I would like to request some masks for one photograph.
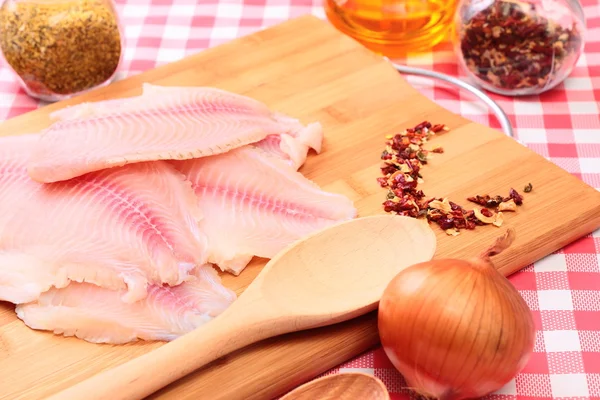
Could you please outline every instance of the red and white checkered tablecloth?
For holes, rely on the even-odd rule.
[[[524,370],[511,382],[489,398],[516,399],[530,398],[600,399],[600,231],[597,231],[511,276],[510,280],[520,291],[534,313],[538,331],[534,354]],[[124,23],[127,44],[121,76],[129,76],[172,61],[297,16],[311,13],[324,19],[321,0],[118,0],[117,5]],[[530,148],[596,188],[600,188],[600,0],[582,0],[588,29],[585,51],[572,75],[557,88],[539,97],[517,99],[492,96],[511,118],[518,139]],[[467,94],[453,90],[425,78],[407,77],[409,81],[440,105],[475,121],[498,128],[498,124],[487,108]],[[383,380],[394,399],[409,398],[402,379],[380,348],[366,353],[329,372],[356,370],[371,373]],[[26,95],[5,66],[0,66],[0,121],[44,106]],[[445,43],[435,47],[432,52],[398,62],[459,76],[451,45]]]

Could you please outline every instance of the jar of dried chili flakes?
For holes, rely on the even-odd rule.
[[[563,81],[572,71],[583,49],[584,41],[584,19],[582,7],[576,0],[462,0],[456,12],[455,47],[462,68],[473,83],[495,93],[512,96],[539,94],[554,87]]]

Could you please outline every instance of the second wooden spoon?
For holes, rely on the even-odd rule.
[[[351,220],[323,230],[293,244],[272,259],[239,298],[226,310],[212,321],[181,337],[137,358],[97,375],[53,396],[49,400],[94,400],[141,399],[220,357],[255,342],[281,334],[332,324],[359,316],[375,309],[386,286],[399,271],[413,264],[432,259],[436,249],[436,236],[426,222],[407,217],[387,215],[379,215]]]
[[[280,400],[390,400],[389,394],[383,382],[371,375],[355,372],[350,373],[343,373],[325,376],[306,383],[302,385],[280,398]]]

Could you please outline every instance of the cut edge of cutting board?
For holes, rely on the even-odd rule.
[[[319,54],[323,63],[334,63],[336,57],[347,62],[355,59],[356,65],[342,65],[347,74],[337,79],[334,71],[323,71],[333,82],[324,81],[308,90],[308,94],[335,92],[335,82],[348,85],[353,91],[369,90],[368,82],[360,82],[362,78],[382,81],[375,88],[382,91],[392,82],[399,90],[387,92],[381,107],[365,102],[360,102],[362,108],[353,108],[352,102],[355,98],[343,98],[325,109],[312,110],[307,97],[303,106],[284,99],[278,102],[285,110],[297,108],[303,122],[306,116],[321,116],[327,128],[323,155],[311,154],[301,171],[312,179],[322,179],[325,189],[338,190],[357,200],[363,215],[381,212],[379,205],[382,194],[373,188],[378,158],[376,153],[343,166],[348,177],[335,179],[337,164],[330,165],[332,172],[320,170],[327,157],[344,162],[343,149],[331,144],[327,134],[329,129],[334,143],[367,144],[362,138],[341,138],[341,131],[377,130],[382,132],[379,147],[383,148],[383,135],[437,115],[439,122],[447,122],[452,131],[438,139],[449,149],[457,148],[450,138],[471,138],[460,145],[462,151],[486,151],[509,148],[511,161],[518,163],[525,160],[555,176],[571,188],[576,188],[583,196],[596,201],[596,206],[585,203],[574,220],[555,221],[557,228],[551,233],[537,234],[535,243],[516,243],[520,252],[507,252],[496,260],[502,273],[508,275],[598,228],[600,224],[600,193],[544,158],[497,131],[451,113],[427,99],[398,75],[390,64],[316,17],[304,16],[202,52],[178,62],[142,73],[70,100],[50,105],[38,110],[11,119],[0,125],[0,135],[7,134],[29,133],[47,126],[49,113],[65,106],[82,102],[138,95],[144,82],[168,85],[185,76],[189,81],[209,83],[202,73],[218,79],[220,84],[237,86],[232,77],[220,76],[211,64],[205,69],[203,62],[218,63],[234,71],[232,64],[250,62],[233,58],[230,52],[237,52],[242,57],[272,59],[266,67],[278,71],[272,75],[274,80],[296,82],[285,72],[286,66],[292,71],[298,63],[305,63],[302,70],[318,71],[318,67],[294,52],[294,45],[313,55]],[[230,355],[154,394],[151,398],[265,399],[274,397],[364,351],[377,344],[376,313],[371,313],[359,318],[332,326],[292,334],[259,343]],[[257,84],[239,84],[240,93],[252,96],[269,103],[269,98],[280,98],[279,90],[266,80]],[[239,294],[264,265],[264,260],[254,260],[251,266],[239,278],[223,277],[229,287],[233,281]],[[60,348],[72,346],[73,340],[27,330],[26,336]],[[485,247],[492,236],[501,234],[502,229],[476,236],[471,232],[464,233],[471,252]],[[9,324],[15,335],[19,333],[18,321],[4,322],[0,311],[0,353],[16,338],[1,329]],[[450,239],[433,227],[441,244],[435,257],[460,255],[464,248],[451,249],[448,244]],[[432,161],[431,169],[443,175],[443,164],[458,163],[450,150],[438,158],[441,162]],[[415,103],[419,110],[409,115],[400,112],[391,124],[385,125],[378,117],[411,108]],[[143,352],[144,344],[118,347],[139,355]],[[259,55],[264,46],[286,56]],[[86,377],[85,371],[79,372],[71,384]],[[354,113],[365,113],[361,120],[352,119]],[[249,372],[248,364],[261,368],[256,372]],[[331,48],[331,57],[318,53],[327,51],[327,45]],[[120,358],[119,363],[131,358],[131,354]],[[268,74],[256,72],[259,77],[266,79]],[[534,196],[541,190],[534,184]],[[504,177],[499,175],[494,178],[500,182]],[[483,183],[471,178],[477,186]],[[304,90],[300,81],[296,87]],[[246,74],[243,68],[236,73]]]

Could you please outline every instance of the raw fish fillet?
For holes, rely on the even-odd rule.
[[[184,176],[164,161],[141,163],[94,172],[68,181],[50,184],[41,184],[30,179],[26,169],[26,160],[32,146],[38,139],[37,135],[0,137],[0,300],[21,303],[33,301],[43,292],[53,286],[64,287],[71,281],[93,283],[109,289],[124,290],[123,300],[129,302],[145,298],[147,283],[176,285],[184,281],[195,266],[206,264],[206,238],[198,228],[197,222],[201,217],[194,192]]]
[[[208,261],[217,264],[221,269],[237,275],[243,270],[253,256],[271,258],[289,244],[316,230],[356,217],[356,210],[351,200],[339,194],[329,193],[323,190],[276,156],[252,146],[245,146],[220,155],[192,160],[170,162],[191,181],[198,198],[198,203],[205,217],[199,223],[201,230],[207,235],[209,252]]]
[[[269,135],[264,139],[252,145],[260,148],[280,158],[287,164],[297,170],[303,165],[307,158],[308,150],[313,149],[318,155],[321,151],[323,137],[322,126],[318,123],[310,123],[306,128],[297,130],[290,133],[284,133],[276,135]]]
[[[123,291],[114,291],[86,283],[73,283],[62,289],[52,289],[42,294],[37,301],[16,306],[17,315],[31,328],[50,331],[67,336],[75,336],[90,342],[119,344],[134,341],[138,339],[167,341],[172,340],[202,325],[218,315],[236,299],[235,293],[221,285],[220,280],[215,270],[209,266],[204,266],[196,272],[194,279],[174,287],[149,286],[147,298],[131,304],[121,302]]]
[[[37,139],[37,135],[22,135],[20,136],[12,136],[0,137],[0,227],[6,225],[6,220],[10,218],[12,208],[20,203],[20,196],[25,195],[40,186],[29,179],[22,180],[22,173],[25,167],[26,158]],[[21,192],[14,192],[4,189],[13,185],[21,185],[26,186],[28,190]]]
[[[146,84],[142,95],[128,99],[112,100],[96,103],[89,103],[62,110],[53,115],[57,121],[42,132],[29,160],[28,171],[33,179],[40,182],[53,182],[65,180],[93,171],[144,161],[197,158],[226,152],[234,148],[259,141],[272,134],[291,133],[303,127],[298,121],[274,113],[264,104],[248,97],[213,88],[203,87],[175,87],[163,88]]]

